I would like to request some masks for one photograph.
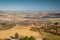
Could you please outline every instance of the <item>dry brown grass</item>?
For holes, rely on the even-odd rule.
[[[26,27],[22,26],[23,27],[17,26],[16,26],[12,28],[4,31],[0,31],[0,38],[9,38],[10,36],[14,36],[15,33],[18,33],[19,35],[26,36],[31,37],[29,36],[38,37],[38,35],[41,35],[37,32],[35,32],[30,30],[29,31],[30,27]]]

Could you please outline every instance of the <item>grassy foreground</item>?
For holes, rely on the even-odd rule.
[[[51,34],[52,33],[45,33],[43,34],[47,36],[45,37],[49,40],[60,40],[60,36]]]

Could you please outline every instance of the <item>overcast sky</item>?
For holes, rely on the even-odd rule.
[[[60,0],[0,0],[0,10],[60,10]]]

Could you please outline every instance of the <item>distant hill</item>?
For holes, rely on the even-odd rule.
[[[47,13],[43,14],[44,13],[40,14],[38,14],[34,16],[38,16],[42,18],[60,18],[60,13]]]
[[[35,11],[37,10],[33,11],[23,11],[19,10],[17,11],[0,11],[0,17],[3,16],[11,15],[12,16],[17,16],[15,17],[20,16],[21,18],[21,16],[25,18],[60,18],[60,10],[54,11]]]

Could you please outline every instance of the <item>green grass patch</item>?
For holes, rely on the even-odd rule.
[[[56,22],[60,22],[60,20],[52,20],[51,22],[55,23]]]
[[[51,34],[52,33],[44,33],[45,36],[46,34],[46,38],[48,38],[50,40],[60,40],[60,36]]]

